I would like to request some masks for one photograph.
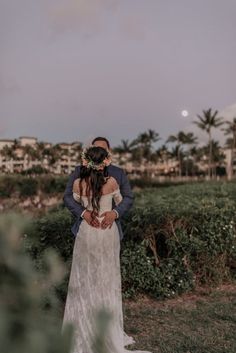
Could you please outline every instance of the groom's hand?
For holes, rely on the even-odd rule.
[[[96,228],[99,228],[100,227],[100,223],[98,219],[96,218],[98,217],[93,218],[91,212],[92,211],[86,210],[84,214],[83,213],[83,218],[85,219],[88,224]]]
[[[106,229],[109,226],[110,229],[114,221],[117,217],[117,216],[116,212],[112,210],[113,211],[108,211],[103,213],[102,215],[101,213],[101,217],[104,217],[101,223],[101,227],[102,229]]]

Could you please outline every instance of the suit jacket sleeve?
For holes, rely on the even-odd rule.
[[[78,178],[79,176],[79,167],[76,167],[73,173],[71,174],[67,183],[63,198],[64,203],[65,205],[69,210],[76,218],[81,217],[81,215],[86,208],[79,203],[75,201],[74,197],[73,196],[73,186],[74,180]]]
[[[120,218],[124,213],[125,213],[132,207],[134,199],[134,196],[127,176],[124,170],[122,170],[120,186],[120,191],[123,198],[123,200],[117,205],[112,209],[118,212]]]

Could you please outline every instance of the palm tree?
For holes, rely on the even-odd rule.
[[[141,133],[138,136],[133,142],[134,150],[137,149],[140,151],[135,150],[135,155],[140,155],[141,161],[143,158],[143,157],[147,159],[149,161],[151,160],[153,144],[161,139],[158,133],[151,129],[148,130],[148,131]]]
[[[64,149],[62,152],[62,149],[60,145],[58,144],[56,144],[50,148],[49,159],[49,165],[53,166],[54,165],[61,159],[62,153],[65,154],[65,153]]]
[[[113,151],[121,154],[130,153],[132,149],[132,148],[134,145],[135,144],[134,141],[129,142],[129,141],[127,138],[126,140],[122,139],[121,141],[121,145],[118,146],[113,148]]]
[[[179,175],[181,178],[182,174],[182,167],[183,151],[182,147],[186,144],[188,144],[190,140],[190,136],[186,135],[186,133],[182,131],[180,131],[175,135],[170,135],[167,140],[166,142],[169,143],[175,143],[176,145],[176,149],[177,157],[179,164]]]
[[[49,166],[52,167],[61,159],[62,151],[61,145],[57,144],[51,147],[47,148],[45,148],[44,153],[44,155],[47,159]],[[63,152],[64,154],[64,151]]]
[[[198,170],[197,162],[201,159],[201,155],[200,150],[196,145],[194,145],[189,149],[189,153],[192,159],[192,175],[194,176]]]
[[[216,177],[216,171],[217,163],[219,167],[220,165],[220,164],[224,161],[225,157],[222,151],[218,141],[213,140],[211,141],[212,147],[212,175],[213,173]],[[202,155],[206,155],[208,153],[209,149],[209,142],[207,145],[202,147],[201,149]]]
[[[224,123],[228,126],[227,127],[222,129],[224,131],[224,135],[231,135],[231,137],[226,140],[226,145],[228,145],[230,147],[231,151],[230,170],[229,168],[228,178],[231,179],[233,175],[233,160],[234,150],[236,147],[236,116],[235,118],[234,116],[233,121],[227,121]]]
[[[166,145],[167,144],[162,144],[162,146],[161,146],[152,154],[151,159],[152,162],[155,163],[159,162],[167,167],[168,161],[172,156],[171,153],[168,149]]]
[[[178,161],[179,164],[179,160],[181,160],[181,162],[184,156],[183,151],[180,147],[180,145],[175,145],[175,147],[174,145],[170,151],[170,154],[171,158],[172,158]],[[177,174],[177,172],[175,167],[175,177],[179,173],[180,176],[180,172],[179,169],[181,168],[178,168],[178,172]],[[177,166],[179,167],[179,165]]]
[[[37,146],[38,157],[40,160],[44,160],[43,159],[47,153],[46,151],[47,149],[44,142],[43,141],[39,141],[38,143],[37,141],[36,148]]]
[[[14,146],[12,147],[10,147],[6,145],[6,147],[5,145],[1,151],[2,158],[3,157],[7,158],[5,159],[8,160],[12,160],[16,159],[15,151],[14,150]]]
[[[192,122],[195,124],[202,130],[206,131],[208,135],[209,149],[208,174],[208,176],[211,177],[212,171],[212,128],[216,128],[222,125],[223,123],[222,118],[218,117],[217,118],[218,112],[219,111],[212,112],[212,111],[211,107],[207,110],[203,110],[203,116],[197,115],[198,120]]]
[[[27,145],[23,147],[24,152],[26,155],[28,159],[28,160],[32,160],[39,159],[40,157],[39,150],[29,145]]]
[[[189,132],[187,134],[186,132],[185,139],[185,144],[189,146],[189,148],[187,152],[186,153],[187,158],[186,165],[186,176],[188,176],[188,167],[189,157],[191,154],[191,148],[196,145],[198,138],[193,134],[195,133]]]
[[[164,143],[162,146],[157,149],[155,153],[158,159],[161,160],[162,163],[166,162],[171,156],[171,154],[166,145]]]

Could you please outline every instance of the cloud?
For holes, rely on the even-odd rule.
[[[61,0],[54,1],[49,5],[47,5],[47,11],[52,25],[54,29],[58,32],[62,32],[66,31],[77,30],[81,31],[85,34],[91,34],[100,31],[103,21],[103,17],[105,12],[114,10],[119,0]]]

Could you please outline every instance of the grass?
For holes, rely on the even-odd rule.
[[[148,350],[154,353],[236,353],[236,285],[229,285],[208,291],[205,289],[199,290],[194,293],[185,294],[179,298],[161,301],[153,300],[146,297],[141,297],[136,301],[125,300],[123,304],[125,327],[125,331],[134,337],[136,343],[128,347],[128,349],[137,349]]]
[[[168,202],[171,200],[177,201],[180,200],[199,200],[206,199],[210,200],[221,199],[227,199],[235,202],[236,196],[236,181],[228,182],[224,182],[208,181],[210,182],[198,183],[194,182],[189,184],[175,185],[171,185],[167,187],[163,188],[157,188],[147,187],[136,192],[136,196],[135,200],[137,205],[141,207],[146,205],[147,202],[153,205],[158,204],[158,206],[160,202]]]

